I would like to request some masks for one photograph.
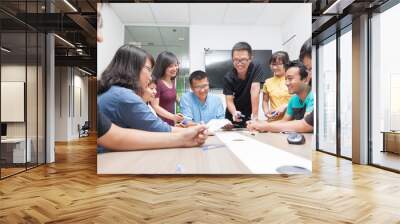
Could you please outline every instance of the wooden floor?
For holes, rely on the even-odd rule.
[[[400,154],[398,154],[390,152],[382,152],[377,150],[377,151],[374,152],[373,157],[373,163],[379,165],[386,167],[388,167],[396,170],[400,170]]]
[[[26,170],[26,168],[25,167],[21,168],[17,167],[19,168],[1,168],[1,176],[2,178],[5,177],[21,172]]]
[[[351,165],[351,162],[318,152],[313,154],[313,174],[309,176],[298,175],[294,176],[184,176],[97,176],[96,170],[95,138],[85,138],[78,142],[57,145],[55,164],[42,166],[0,181],[0,223],[178,223],[374,223],[400,223],[400,175],[368,166]]]

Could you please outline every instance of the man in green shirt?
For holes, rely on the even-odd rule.
[[[249,121],[247,124],[247,128],[252,131],[272,131],[276,132],[283,131],[289,131],[288,128],[287,122],[294,120],[301,120],[307,115],[313,112],[314,102],[314,97],[310,87],[308,83],[310,78],[306,68],[302,62],[296,60],[289,63],[286,67],[286,71],[285,78],[289,93],[294,95],[290,98],[285,116],[281,121],[272,122],[260,121]],[[304,131],[312,131],[312,129],[308,129]]]
[[[314,103],[314,97],[309,84],[309,78],[308,73],[306,68],[302,62],[298,61],[293,61],[288,64],[286,70],[286,74],[285,78],[287,87],[290,94],[294,94],[290,99],[287,107],[287,111],[282,121],[299,120],[303,119],[305,115],[313,111]]]

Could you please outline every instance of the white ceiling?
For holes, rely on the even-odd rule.
[[[159,53],[166,50],[173,52],[180,58],[188,58],[189,44],[189,31],[188,27],[191,25],[205,25],[226,26],[231,25],[260,26],[267,25],[280,26],[288,19],[299,4],[293,3],[289,4],[277,3],[270,4],[260,3],[167,3],[111,3],[110,5],[123,24],[125,24],[125,43],[135,42],[150,53],[156,58]]]
[[[304,3],[292,3],[288,4],[282,3],[272,3],[268,4],[264,3],[180,3],[111,3],[110,5],[124,24],[175,25],[248,25],[280,25],[284,23],[287,17],[290,17],[292,13],[296,8],[298,4]]]
[[[173,52],[180,58],[188,54],[189,44],[189,31],[187,27],[169,27],[161,26],[163,27],[155,26],[125,26],[125,43],[131,43],[135,42],[135,44],[140,46],[146,50],[150,53],[155,57],[161,52],[166,50]]]

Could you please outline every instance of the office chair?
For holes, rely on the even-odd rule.
[[[89,121],[85,121],[85,122],[82,126],[81,128],[79,124],[78,125],[79,138],[82,137],[87,137],[89,135],[89,131],[90,127]]]

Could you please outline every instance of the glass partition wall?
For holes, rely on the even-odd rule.
[[[3,4],[11,4],[6,2],[0,3],[0,38],[1,54],[0,59],[1,103],[0,107],[1,133],[0,156],[0,179],[26,170],[39,165],[45,163],[45,34],[22,22],[17,18],[27,14],[24,12],[34,13],[43,10],[39,5],[39,1],[32,2],[22,1],[18,1],[17,7],[20,11],[15,14],[8,12],[2,8]]]
[[[368,75],[368,86],[368,164],[400,173],[400,101],[398,97],[400,93],[400,69],[398,65],[398,55],[400,51],[400,34],[395,28],[400,20],[400,5],[397,1],[389,1],[369,13],[368,24],[368,31],[361,38],[368,38]],[[351,23],[347,26],[336,31],[334,35],[321,40],[316,43],[317,53],[316,61],[317,69],[317,127],[316,137],[318,150],[352,160],[352,99],[352,48],[352,43],[358,39],[353,40]],[[343,24],[348,23],[344,20]]]
[[[400,19],[400,4],[398,4],[380,13],[373,14],[370,20],[371,24],[371,55],[370,102],[370,142],[370,163],[377,166],[400,172],[400,102],[399,98],[400,92],[400,69],[398,63],[400,48],[400,34],[396,28]]]
[[[318,81],[317,86],[318,90],[318,100],[317,104],[318,118],[317,123],[318,127],[317,140],[318,142],[317,149],[333,154],[336,154],[336,102],[337,98],[336,85],[336,35],[329,38],[320,44],[317,49],[318,65],[317,76],[318,74]]]
[[[317,46],[317,105],[318,116],[317,123],[317,150],[348,159],[352,159],[352,49],[352,25],[348,26],[340,30],[333,35],[320,42]]]
[[[339,107],[340,115],[340,156],[348,158],[352,158],[352,31],[352,26],[350,25],[341,31],[339,52],[340,58],[339,62],[340,74],[340,92],[340,109]]]

